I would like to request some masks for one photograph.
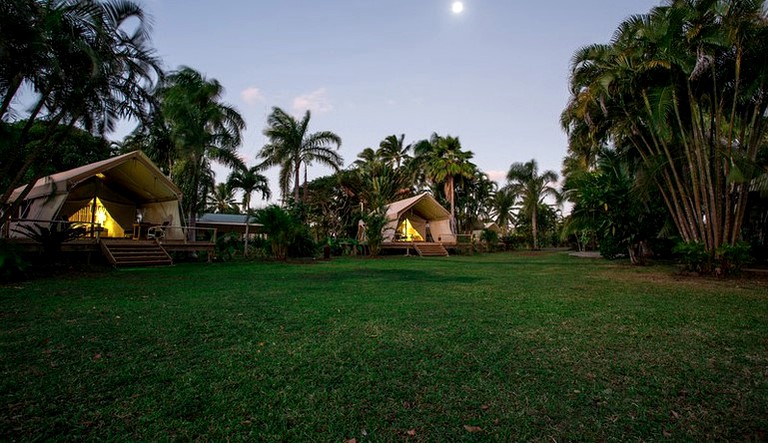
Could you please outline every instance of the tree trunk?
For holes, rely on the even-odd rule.
[[[189,203],[188,218],[188,227],[189,227],[187,236],[188,240],[193,242],[196,241],[196,222],[197,208],[200,198],[199,194],[200,180],[200,166],[202,161],[202,157],[200,158],[194,158],[193,161],[194,168],[193,175],[192,191],[193,201]]]
[[[301,161],[297,159],[296,162],[295,168],[294,191],[294,198],[296,203],[300,202],[299,201],[300,179],[300,173]]]
[[[246,207],[246,216],[245,223],[246,223],[244,239],[244,256],[247,256],[248,252],[249,232],[249,227],[250,211],[249,204],[247,204]]]
[[[536,206],[534,206],[532,212],[532,227],[533,245],[533,249],[535,250],[539,250],[538,245],[537,236],[538,232],[537,227],[537,210]]]
[[[26,143],[26,138],[34,123],[37,116],[44,106],[46,96],[44,94],[35,106],[21,132],[15,149],[11,151],[10,157],[5,159],[5,164],[0,171],[0,176],[6,176],[10,174],[13,164],[20,153],[24,152],[24,148]],[[63,119],[64,115],[62,111],[51,121],[52,125],[38,146],[29,156],[33,156],[33,160],[37,157],[48,139],[52,134],[59,122]],[[17,171],[17,177],[23,177],[29,167],[32,163],[28,160],[24,167],[19,171]],[[9,183],[9,188],[11,192],[20,183],[21,179]],[[7,196],[5,192],[3,197],[0,201],[0,205],[7,203]]]
[[[454,190],[453,187],[453,177],[449,175],[446,179],[444,187],[444,191],[450,203],[450,219],[451,229],[455,231],[454,234],[457,234],[458,232],[455,216]]]
[[[21,85],[23,78],[22,74],[16,74],[13,78],[6,92],[6,95],[3,100],[2,105],[0,105],[0,120],[4,117],[16,93]]]
[[[43,149],[51,138],[63,116],[61,113],[52,123],[43,138],[28,157],[25,163],[11,182],[0,200],[0,206],[8,201],[16,186],[22,181],[23,177],[37,158],[42,153]],[[14,201],[0,216],[0,225],[4,224],[18,208],[34,186],[37,180],[42,177],[38,176],[33,178],[27,185],[20,195]],[[63,136],[67,135],[76,122],[76,116],[74,116],[63,132]]]

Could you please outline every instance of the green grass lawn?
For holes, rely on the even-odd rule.
[[[553,253],[510,253],[478,257],[350,259],[307,265],[274,263],[186,264],[169,268],[106,272],[0,286],[0,397],[0,440],[102,439],[107,440],[173,440],[355,441],[686,440],[763,440],[768,438],[768,284],[743,280],[718,281],[676,276],[666,267],[639,268]]]

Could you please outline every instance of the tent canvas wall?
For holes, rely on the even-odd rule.
[[[105,235],[111,237],[121,237],[131,233],[139,214],[143,223],[160,225],[165,222],[178,227],[181,220],[179,209],[181,191],[139,150],[130,153],[55,174],[38,180],[22,205],[19,220],[13,224],[29,224],[57,220],[67,220],[86,224],[97,223]],[[184,238],[181,229],[172,229],[165,232],[168,238]],[[11,197],[11,202],[19,197],[24,187],[15,190]],[[21,236],[11,229],[10,236]]]
[[[451,228],[449,211],[444,208],[428,193],[423,193],[417,196],[395,202],[387,206],[386,211],[388,221],[383,233],[385,242],[409,241],[433,241],[451,244],[456,242],[456,237]]]
[[[472,231],[472,235],[475,240],[479,240],[481,237],[484,230],[490,230],[494,232],[501,237],[502,232],[499,226],[494,222],[485,222],[482,227],[482,229],[476,229]]]

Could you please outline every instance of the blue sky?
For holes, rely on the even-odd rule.
[[[266,141],[261,133],[272,105],[298,115],[308,108],[313,112],[311,130],[331,130],[343,137],[342,154],[348,166],[365,147],[376,147],[386,135],[405,133],[407,142],[428,138],[434,132],[459,136],[464,148],[475,152],[474,162],[494,179],[501,179],[512,162],[537,159],[542,169],[559,170],[566,151],[566,137],[559,126],[559,115],[568,100],[567,82],[570,58],[579,46],[608,41],[619,23],[632,14],[644,13],[660,3],[656,0],[600,0],[517,2],[498,0],[464,0],[465,11],[458,15],[451,13],[452,0],[369,1],[361,0],[223,0],[218,2],[198,0],[144,0],[145,8],[154,19],[153,44],[169,71],[185,64],[221,82],[226,89],[225,101],[239,109],[248,125],[240,152],[247,164],[256,164],[255,156]],[[313,166],[309,177],[322,176],[331,171]],[[266,173],[276,192],[276,169]],[[219,181],[225,179],[226,169],[217,168]]]

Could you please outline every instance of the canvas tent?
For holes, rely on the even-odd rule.
[[[449,211],[443,207],[427,192],[416,196],[389,204],[386,208],[387,223],[383,233],[385,243],[402,241],[427,242],[439,242],[447,244],[452,244],[456,242],[456,237],[451,228]]]
[[[98,226],[103,237],[122,237],[132,235],[135,224],[140,221],[143,226],[164,224],[177,228],[181,219],[179,209],[181,191],[139,150],[130,153],[55,174],[39,179],[21,206],[21,212],[15,224],[26,224],[57,220],[64,220],[89,226]],[[181,229],[166,229],[166,238],[184,238]],[[19,196],[25,187],[19,187],[12,193],[11,202]],[[20,236],[11,229],[10,236]]]
[[[489,230],[494,232],[501,237],[502,231],[496,222],[486,222],[482,225],[482,229],[476,229],[472,231],[472,235],[475,240],[479,240],[481,237],[484,230]]]

